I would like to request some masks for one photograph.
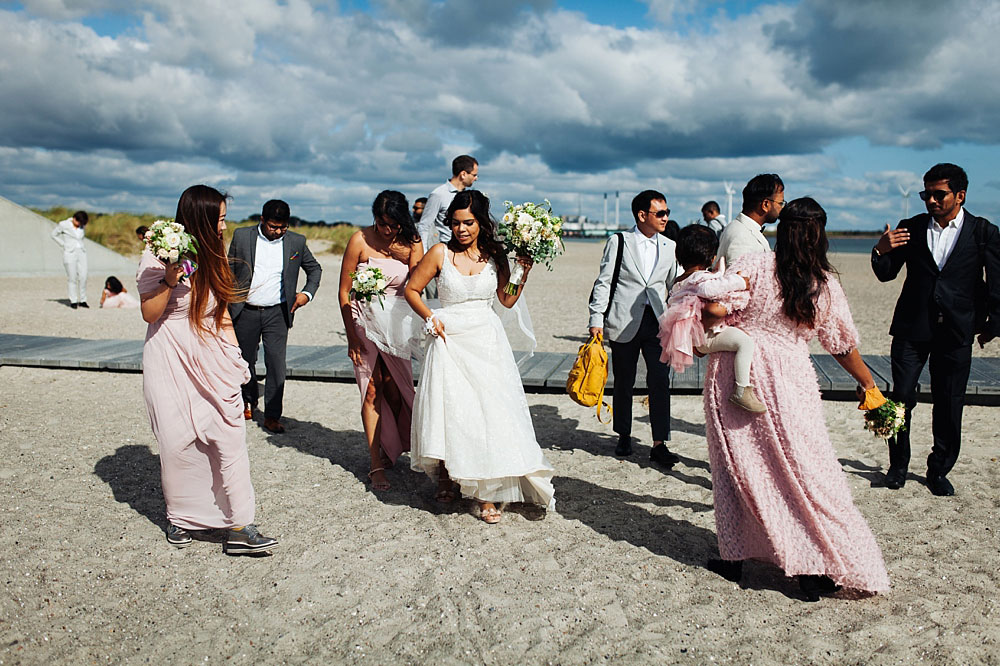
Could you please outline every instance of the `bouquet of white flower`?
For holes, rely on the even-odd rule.
[[[527,202],[516,205],[509,201],[504,202],[506,211],[498,227],[498,233],[508,252],[512,252],[516,255],[530,257],[533,262],[545,264],[551,271],[551,261],[564,251],[561,239],[562,233],[562,218],[552,215],[551,205],[548,200],[544,200],[544,205]],[[511,294],[515,294],[523,275],[523,270],[520,265],[515,263],[512,268],[510,278],[505,290]]]
[[[864,428],[872,432],[874,436],[885,439],[895,436],[903,427],[905,423],[905,406],[892,400],[887,400],[884,404],[877,408],[866,411]]]
[[[383,298],[386,292],[387,280],[380,268],[368,266],[359,266],[357,270],[350,273],[351,281],[350,296],[357,300],[364,300],[370,304],[373,298],[377,298],[380,305],[384,310]]]
[[[146,232],[144,236],[146,247],[158,258],[168,264],[184,261],[185,276],[190,276],[198,266],[191,258],[197,254],[198,246],[196,239],[186,231],[182,225],[174,221],[162,220],[156,220]]]

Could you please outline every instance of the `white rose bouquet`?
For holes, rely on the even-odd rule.
[[[145,245],[157,258],[169,264],[184,262],[185,276],[190,276],[198,266],[192,259],[197,254],[198,246],[197,241],[193,236],[186,232],[183,226],[177,222],[165,220],[156,220],[146,232],[144,236]]]
[[[530,257],[534,263],[541,263],[551,270],[551,261],[565,250],[561,241],[562,231],[562,221],[560,217],[552,215],[551,204],[547,199],[542,205],[529,202],[516,205],[509,201],[504,202],[506,211],[498,226],[498,233],[508,252],[512,252],[516,255]],[[515,294],[523,276],[523,270],[519,264],[513,263],[510,279],[505,289],[506,293]]]
[[[874,436],[885,439],[895,436],[903,427],[905,423],[905,406],[887,398],[885,403],[874,409],[867,410],[864,415],[865,421],[864,428],[873,433]]]
[[[351,281],[350,296],[357,300],[364,300],[370,304],[373,298],[377,298],[380,305],[384,310],[383,298],[386,292],[387,280],[380,268],[368,266],[359,266],[356,270],[350,273]]]

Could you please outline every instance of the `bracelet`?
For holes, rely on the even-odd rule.
[[[178,285],[171,285],[164,279],[166,278],[161,278],[159,282],[163,284],[169,288],[170,289],[174,289]]]
[[[423,328],[425,334],[430,335],[437,337],[438,334],[435,328],[434,324],[436,319],[433,313],[426,318]]]

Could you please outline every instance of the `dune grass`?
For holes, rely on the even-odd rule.
[[[141,253],[142,247],[135,234],[135,229],[140,226],[149,226],[155,221],[164,217],[151,214],[115,213],[88,212],[89,220],[86,231],[86,237],[119,253],[128,256],[135,256]],[[315,242],[315,247],[309,247],[315,253],[328,253],[342,254],[351,235],[356,231],[357,227],[346,225],[332,226],[310,225],[302,225],[291,229],[303,235],[309,240]],[[64,220],[72,216],[75,210],[64,207],[55,207],[45,210],[32,209],[37,213],[55,222]],[[228,246],[235,228],[255,225],[250,219],[237,222],[228,221],[224,239]]]

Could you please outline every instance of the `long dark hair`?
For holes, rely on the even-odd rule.
[[[783,301],[783,313],[795,323],[809,327],[814,326],[816,314],[816,298],[824,287],[829,275],[836,272],[827,260],[828,241],[825,231],[827,218],[824,210],[813,198],[805,197],[790,201],[782,210],[777,227],[777,239],[775,249],[776,273]]]
[[[222,204],[226,201],[226,195],[211,187],[204,185],[194,185],[185,190],[180,197],[175,218],[198,242],[197,258],[198,270],[191,278],[191,305],[189,313],[190,325],[201,335],[215,333],[204,323],[207,317],[213,318],[216,331],[220,328],[229,303],[240,301],[245,298],[245,293],[237,289],[225,250],[224,243],[218,232],[218,222]],[[215,297],[214,309],[209,311],[209,292]]]
[[[387,218],[399,228],[398,237],[406,243],[412,244],[421,239],[411,216],[408,201],[403,193],[391,190],[384,190],[377,195],[372,205],[372,215],[376,221],[381,217]]]
[[[105,283],[105,288],[111,293],[116,295],[121,293],[124,289],[122,283],[114,276],[109,276]]]
[[[446,213],[445,223],[450,226],[454,212],[468,208],[479,224],[479,234],[477,238],[477,246],[481,253],[493,259],[498,269],[508,267],[506,253],[503,243],[497,238],[496,225],[490,216],[489,207],[490,203],[488,198],[477,190],[466,189],[456,194]],[[446,245],[454,252],[460,252],[464,250],[453,234]]]

